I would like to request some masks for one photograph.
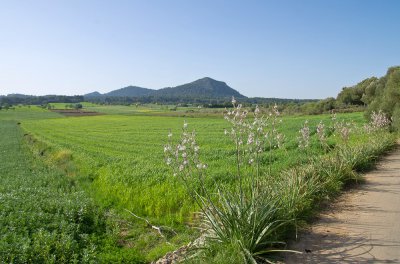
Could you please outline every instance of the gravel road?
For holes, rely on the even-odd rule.
[[[285,254],[285,263],[400,263],[400,146],[390,153],[379,162],[376,170],[370,172],[365,175],[366,183],[342,195],[334,205],[320,215],[318,219],[307,231],[300,234],[298,241],[290,244],[288,248],[304,252],[300,254]]]

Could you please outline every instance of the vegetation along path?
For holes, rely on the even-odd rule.
[[[291,244],[291,248],[303,252],[303,254],[287,254],[286,263],[400,263],[400,145],[396,149],[384,158],[378,165],[377,169],[365,175],[366,183],[352,191],[343,195],[333,208],[323,213],[314,225],[308,231],[301,235],[297,243]]]

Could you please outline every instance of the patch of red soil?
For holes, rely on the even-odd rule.
[[[67,109],[51,109],[50,111],[54,112],[59,113],[66,116],[92,116],[103,115],[102,113],[90,111],[81,110]]]

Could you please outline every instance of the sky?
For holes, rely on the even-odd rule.
[[[52,94],[69,95],[80,95],[95,91],[102,93],[132,85],[155,89],[171,87],[207,77],[226,82],[229,86],[250,97],[305,98],[316,99],[336,96],[344,86],[351,86],[364,79],[373,76],[379,77],[384,75],[390,66],[400,65],[400,1],[394,0],[326,0],[227,1],[212,0],[124,1],[58,0],[44,1],[0,0],[0,95],[15,93],[38,95]]]

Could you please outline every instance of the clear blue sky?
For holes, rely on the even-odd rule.
[[[149,0],[137,1],[39,1],[0,1],[0,94],[19,93],[40,95],[49,94],[82,94],[94,91],[106,92],[130,85],[135,85],[154,89],[186,83],[206,76],[223,81],[246,96],[293,98],[323,98],[337,95],[343,86],[350,86],[367,77],[384,75],[388,67],[400,64],[400,0],[372,1],[363,0],[273,1],[199,1],[183,0],[153,1]]]

